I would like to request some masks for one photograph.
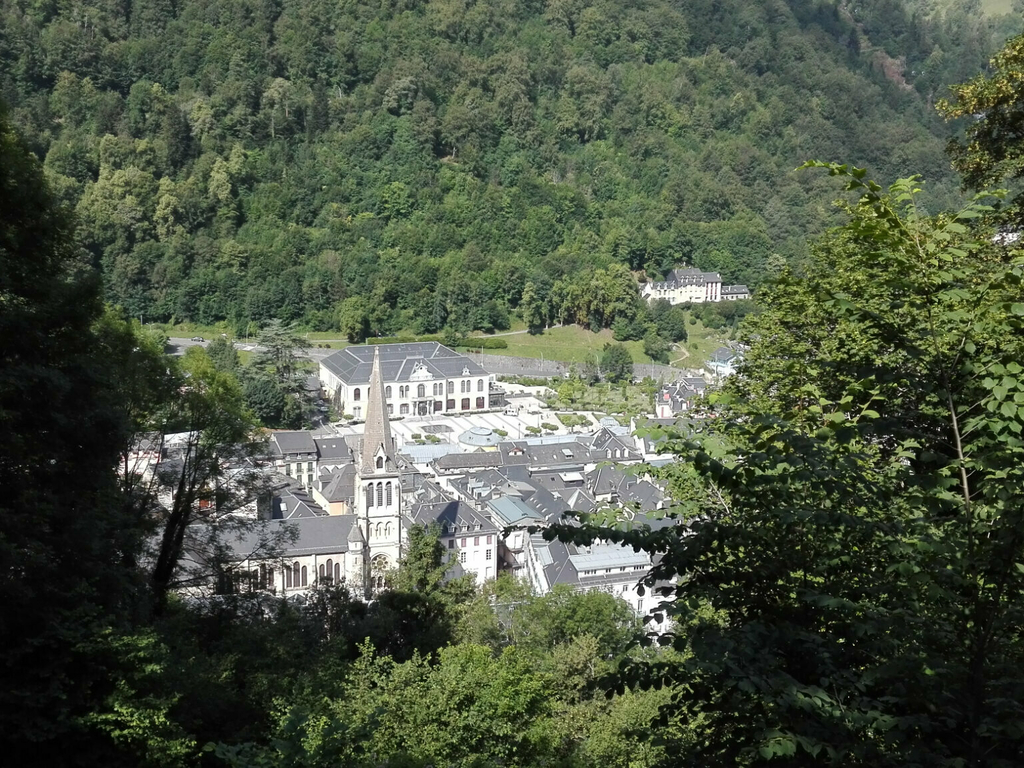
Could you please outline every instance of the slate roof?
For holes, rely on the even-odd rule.
[[[709,363],[720,363],[724,364],[734,360],[738,357],[736,353],[727,347],[718,347],[709,358]]]
[[[328,502],[353,502],[354,496],[356,470],[354,464],[346,464],[333,471],[320,492]]]
[[[446,443],[441,443],[435,444],[427,443],[423,445],[411,444],[407,443],[401,448],[399,456],[404,457],[415,464],[426,464],[447,455],[460,452],[459,446]]]
[[[424,525],[435,523],[441,526],[444,533],[450,535],[460,535],[464,533],[497,533],[498,526],[471,506],[461,501],[453,500],[431,502],[420,502],[413,505],[410,512],[414,523]]]
[[[268,540],[277,542],[278,556],[282,559],[315,554],[334,554],[348,551],[348,537],[357,517],[351,515],[340,516],[305,517],[292,520],[270,520],[258,528],[246,528],[226,536],[224,541],[235,558],[242,559],[259,555],[261,544]]]
[[[342,437],[326,437],[314,438],[314,440],[320,460],[348,462],[352,460],[352,452],[346,440]]]
[[[432,466],[439,471],[454,471],[478,468],[499,467],[503,465],[503,454],[499,452],[451,453],[440,457],[431,462]]]
[[[470,376],[488,376],[487,372],[475,361],[436,342],[417,342],[410,343],[347,347],[321,360],[321,365],[348,385],[369,383],[375,349],[379,351],[383,381],[389,383],[410,381],[413,372],[420,364],[434,378],[449,378],[462,376],[467,369]]]
[[[665,280],[660,282],[656,281],[651,283],[652,287],[674,287],[686,285],[704,285],[710,282],[721,282],[721,277],[719,273],[713,272],[704,272],[696,268],[674,269],[668,273]]]
[[[287,488],[278,492],[272,499],[272,519],[280,519],[291,520],[322,516],[326,514],[304,491],[296,488]]]
[[[272,453],[277,457],[283,457],[287,455],[301,454],[305,455],[310,454],[315,455],[317,451],[317,446],[311,433],[307,431],[278,431],[271,434],[270,441]]]

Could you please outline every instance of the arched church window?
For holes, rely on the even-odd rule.
[[[358,402],[361,398],[361,395],[360,388],[355,388],[353,391],[353,400]]]
[[[367,508],[374,507],[373,498],[373,485],[371,484],[365,488],[366,494],[366,504]]]
[[[341,583],[341,573],[340,562],[334,564],[334,581],[337,585]]]
[[[299,562],[295,561],[292,568],[293,578],[293,586],[297,587],[301,586],[300,575],[300,567]]]
[[[379,481],[376,485],[376,502],[377,506],[383,506],[383,483]]]
[[[392,527],[390,523],[385,524],[385,537],[390,539],[390,538],[392,534]]]
[[[383,457],[379,456],[378,456],[376,460],[376,468],[378,469],[382,469],[384,465],[384,461]]]
[[[391,386],[386,386],[385,389],[385,394],[386,398],[391,398],[392,396],[392,390]]]
[[[318,571],[319,571],[319,580],[322,582],[325,578],[326,575],[324,563],[320,563]]]
[[[375,534],[378,539],[382,537],[383,531],[383,524],[379,522],[376,525]]]
[[[390,507],[393,504],[392,487],[391,481],[386,484],[386,505]]]
[[[307,578],[307,567],[302,565],[301,572],[301,586],[307,586],[308,583]]]
[[[333,580],[334,568],[333,559],[328,559],[326,563],[326,568],[325,579],[329,580]]]
[[[385,575],[389,568],[389,562],[386,555],[379,554],[373,557],[371,563],[371,581],[375,590],[383,589],[385,585]]]
[[[425,396],[425,385],[420,383],[417,387],[417,397],[421,398]]]

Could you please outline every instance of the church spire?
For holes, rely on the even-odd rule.
[[[375,346],[373,363],[368,390],[367,418],[365,422],[360,469],[360,474],[365,476],[380,471],[394,472],[396,468],[394,446],[387,414],[383,380],[381,373],[379,357],[379,347]],[[383,448],[384,466],[378,471],[375,461],[381,448]]]

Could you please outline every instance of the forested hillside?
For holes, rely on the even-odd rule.
[[[616,314],[589,312],[641,270],[656,277],[679,261],[722,272],[724,280],[756,284],[805,255],[805,242],[834,221],[827,185],[791,170],[807,158],[844,158],[885,181],[915,171],[931,179],[929,206],[948,207],[958,192],[943,152],[947,131],[928,103],[941,85],[978,70],[1003,28],[978,16],[961,35],[892,1],[776,0],[772,1],[408,0],[98,0],[94,3],[4,0],[0,22],[0,95],[64,201],[77,209],[81,239],[104,274],[108,299],[147,321],[231,322],[238,330],[274,318],[352,334],[506,327],[528,284],[550,318],[610,325]]]

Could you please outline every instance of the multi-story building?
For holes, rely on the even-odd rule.
[[[716,302],[721,301],[722,278],[718,272],[704,272],[698,269],[688,268],[672,270],[668,274],[665,281],[646,283],[642,288],[642,297],[649,303],[663,298],[673,304]]]
[[[657,281],[644,284],[641,289],[642,298],[650,303],[660,299],[665,299],[673,305],[679,304],[733,301],[750,298],[751,294],[748,286],[740,284],[723,285],[720,274],[715,272],[705,272],[692,268],[671,270],[664,281]]]
[[[320,363],[320,375],[325,392],[338,408],[358,420],[365,418],[370,369],[376,351],[379,356],[383,380],[386,413],[391,416],[426,415],[437,413],[463,413],[504,406],[503,391],[492,385],[493,375],[489,374],[475,361],[436,342],[409,343],[348,347],[324,358]]]

